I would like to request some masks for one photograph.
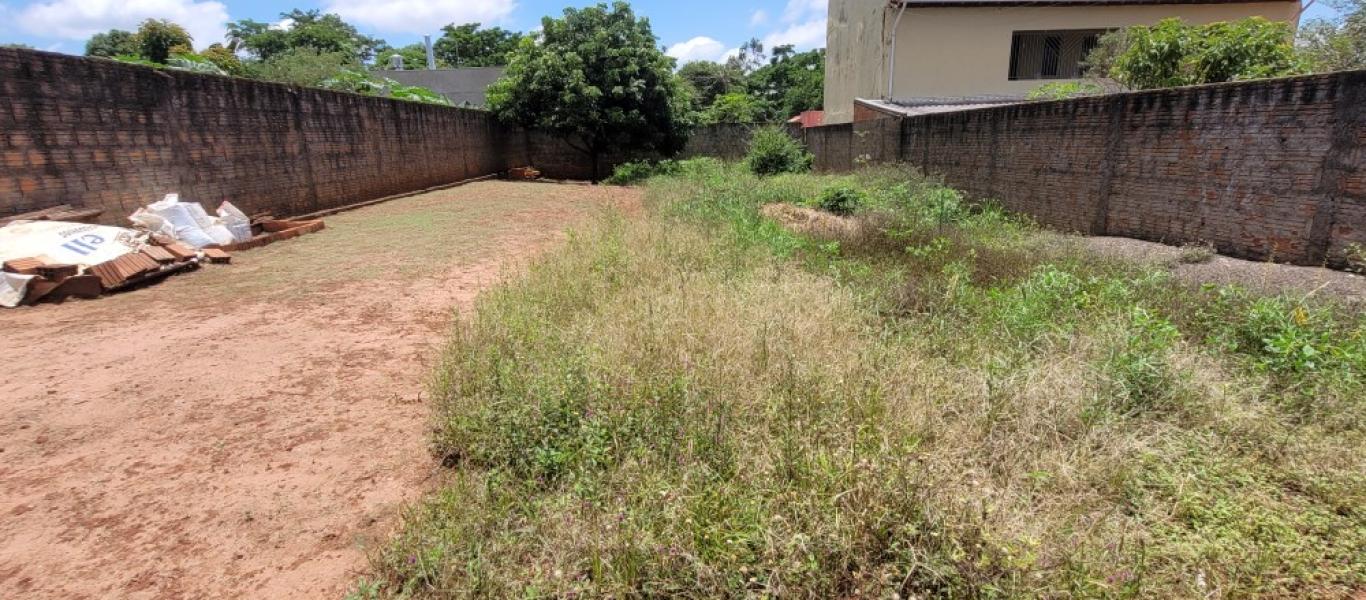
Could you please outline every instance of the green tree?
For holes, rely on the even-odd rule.
[[[825,60],[825,51],[821,49],[797,53],[791,45],[774,47],[767,64],[750,74],[747,82],[752,94],[773,111],[765,117],[770,120],[785,120],[804,111],[822,109],[823,103]]]
[[[217,43],[211,45],[200,53],[200,56],[212,63],[229,75],[240,76],[245,75],[247,71],[246,67],[237,56],[235,53],[221,44]]]
[[[267,23],[245,19],[228,24],[228,37],[260,60],[267,61],[287,51],[309,48],[319,54],[343,53],[352,57],[358,62],[367,61],[374,57],[375,51],[385,45],[382,40],[360,34],[358,30],[335,14],[324,14],[317,10],[295,10],[279,15],[288,26],[274,27]]]
[[[1333,4],[1342,16],[1335,20],[1314,20],[1303,25],[1299,32],[1299,46],[1302,54],[1313,70],[1322,72],[1361,69],[1366,68],[1366,0],[1345,0]]]
[[[678,75],[686,86],[690,89],[694,108],[700,111],[713,104],[719,96],[744,89],[745,79],[744,74],[736,67],[709,61],[694,61],[683,65],[678,71]]]
[[[772,111],[766,107],[754,96],[741,92],[733,92],[716,97],[714,102],[701,113],[700,120],[704,124],[727,123],[754,123],[766,120]]]
[[[519,40],[524,36],[518,33],[497,27],[482,30],[479,23],[470,23],[457,26],[451,23],[443,27],[443,35],[433,43],[433,50],[438,59],[456,67],[470,67],[503,66],[508,64],[508,55],[517,48]]]
[[[596,180],[600,153],[611,150],[648,150],[670,153],[682,147],[686,135],[687,95],[673,73],[674,61],[661,51],[647,19],[637,18],[626,2],[615,2],[610,8],[605,3],[581,9],[566,8],[562,19],[543,18],[540,41],[524,37],[511,56],[505,75],[488,89],[488,107],[506,121],[554,133],[590,157]]]
[[[362,68],[352,55],[342,52],[322,53],[310,48],[301,48],[286,51],[254,65],[249,72],[254,77],[265,80],[304,86],[316,87],[346,70]]]
[[[1254,17],[1233,22],[1218,22],[1205,25],[1189,25],[1178,19],[1166,19],[1152,26],[1134,26],[1126,32],[1127,46],[1118,54],[1110,71],[1111,76],[1125,86],[1135,89],[1148,89],[1292,75],[1303,72],[1305,68],[1292,43],[1292,34],[1289,24]]]
[[[134,38],[138,55],[147,60],[157,63],[165,63],[172,53],[192,52],[192,39],[188,32],[181,26],[165,19],[147,19],[140,26]]]
[[[137,54],[139,50],[135,38],[135,34],[131,32],[117,29],[112,29],[106,32],[94,34],[86,43],[85,55],[90,56],[110,58],[121,55]]]
[[[736,69],[746,76],[764,65],[767,59],[763,44],[756,38],[752,38],[740,46],[736,54],[727,59],[727,66]]]

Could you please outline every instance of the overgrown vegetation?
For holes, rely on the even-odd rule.
[[[1110,35],[1120,36],[1125,41],[1109,69],[1109,75],[1124,85],[1134,89],[1147,89],[1285,76],[1306,72],[1307,67],[1293,46],[1294,34],[1290,24],[1253,17],[1236,21],[1193,25],[1176,18],[1165,19],[1152,26],[1134,26]],[[1098,47],[1109,48],[1112,44],[1102,43]]]
[[[638,221],[608,217],[482,300],[473,319],[458,324],[432,384],[437,410],[435,449],[451,468],[448,485],[409,514],[398,539],[375,555],[375,575],[356,591],[367,596],[612,597],[1343,597],[1366,584],[1366,453],[1362,431],[1366,405],[1366,317],[1308,297],[1258,297],[1233,288],[1187,288],[1157,271],[1096,259],[1069,241],[899,169],[840,176],[793,174],[758,177],[745,167],[698,158],[648,182],[648,215]],[[860,197],[847,218],[806,209],[846,190]],[[764,217],[770,204],[806,214],[784,225]]]
[[[761,128],[753,132],[745,163],[752,172],[759,175],[772,175],[784,173],[799,173],[809,170],[814,158],[798,141],[781,128],[769,126]]]
[[[639,183],[656,176],[678,174],[681,165],[675,160],[666,159],[657,161],[644,160],[627,162],[616,166],[612,175],[603,181],[610,185],[630,185]]]

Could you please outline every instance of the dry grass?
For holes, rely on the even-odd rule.
[[[1366,584],[1366,525],[1360,358],[1353,344],[1324,345],[1333,336],[1359,340],[1366,327],[1325,307],[1312,309],[1229,293],[1213,299],[1174,285],[1164,275],[1078,254],[1051,234],[960,204],[953,193],[923,182],[891,183],[875,172],[860,181],[874,192],[862,215],[846,222],[787,207],[763,210],[791,222],[817,223],[819,238],[796,235],[760,215],[762,206],[777,201],[806,204],[828,179],[797,175],[759,180],[703,160],[650,184],[653,214],[642,221],[609,220],[575,237],[566,250],[539,263],[530,274],[484,297],[476,319],[457,328],[434,385],[438,406],[436,448],[454,466],[449,487],[412,512],[395,543],[375,557],[376,574],[355,595],[591,597],[1131,597],[1342,596]],[[1242,340],[1269,335],[1320,348],[1322,358],[1313,365]]]

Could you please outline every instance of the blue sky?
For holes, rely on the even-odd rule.
[[[284,6],[338,12],[366,33],[382,37],[395,46],[420,40],[422,33],[436,33],[444,23],[475,21],[523,31],[535,28],[543,15],[558,15],[567,4],[581,6],[595,3],[560,0],[317,0],[287,4],[258,0],[0,0],[0,42],[22,42],[41,49],[80,54],[85,39],[96,32],[114,28],[133,29],[140,20],[149,17],[169,18],[188,27],[199,48],[221,39],[224,22],[245,18],[274,22]],[[638,13],[649,17],[662,45],[682,61],[693,59],[718,59],[753,36],[765,41],[767,46],[791,42],[802,49],[824,46],[826,0],[639,0],[632,3]],[[1335,13],[1321,0],[1309,12],[1307,17],[1331,17]]]

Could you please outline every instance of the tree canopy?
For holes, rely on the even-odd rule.
[[[680,148],[686,137],[687,96],[673,72],[674,60],[661,51],[647,19],[637,18],[627,3],[617,2],[610,6],[602,4],[581,9],[566,8],[563,18],[543,18],[541,39],[523,38],[511,55],[505,75],[488,90],[488,107],[507,121],[553,133],[592,157],[595,170],[598,156],[608,150],[653,150],[668,153]]]
[[[1314,20],[1303,25],[1300,30],[1299,43],[1303,56],[1315,71],[1332,71],[1362,69],[1366,67],[1366,0],[1343,0],[1332,4],[1342,16],[1334,20]]]
[[[133,32],[116,29],[112,29],[106,32],[94,34],[87,42],[85,48],[85,55],[90,56],[110,58],[121,55],[138,55],[139,49]]]
[[[701,111],[710,106],[722,95],[743,90],[744,84],[744,73],[736,66],[706,61],[695,61],[684,64],[678,71],[678,75],[689,88],[691,93],[694,109]]]
[[[324,14],[320,11],[295,9],[281,14],[281,25],[277,26],[245,18],[227,25],[228,37],[263,62],[290,50],[309,49],[322,54],[341,53],[354,57],[357,62],[364,62],[373,58],[377,50],[384,45],[382,40],[364,35],[336,14]]]
[[[806,110],[820,110],[823,106],[825,52],[822,48],[798,53],[792,45],[775,46],[769,54],[758,40],[750,40],[724,64],[701,61],[689,63],[679,70],[679,76],[692,91],[694,106],[702,123],[763,122],[784,121]]]
[[[138,51],[138,55],[147,60],[157,63],[165,63],[170,57],[172,53],[183,52],[192,52],[192,39],[189,33],[179,25],[164,19],[147,19],[140,26],[134,37],[134,44]]]
[[[797,53],[791,45],[775,47],[767,64],[754,71],[748,78],[748,85],[751,93],[772,107],[773,120],[784,120],[804,111],[821,109],[823,105],[825,50],[820,49]]]
[[[450,24],[442,28],[443,34],[433,43],[433,50],[438,59],[456,67],[475,67],[502,66],[508,64],[508,56],[517,46],[522,34],[496,27],[483,29],[478,22],[460,25]]]
[[[1097,50],[1108,54],[1101,59],[1089,58],[1091,65],[1108,63],[1108,75],[1125,86],[1134,89],[1149,89],[1292,75],[1306,71],[1306,67],[1294,48],[1292,31],[1289,24],[1253,17],[1237,21],[1192,25],[1175,18],[1165,19],[1152,26],[1136,26],[1105,35]]]

